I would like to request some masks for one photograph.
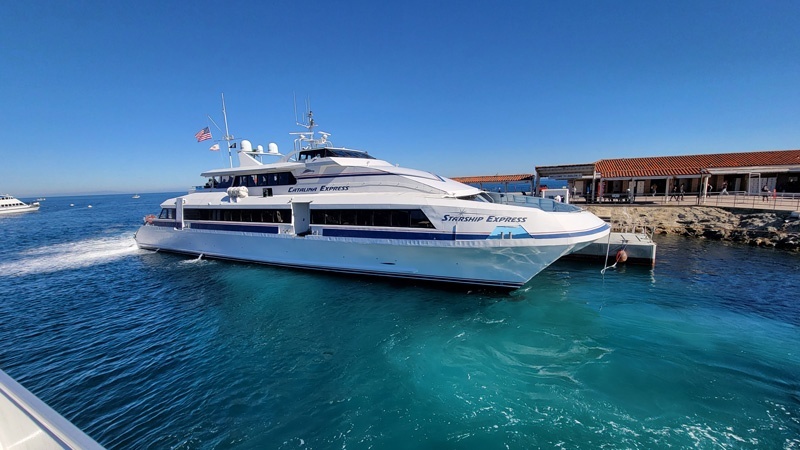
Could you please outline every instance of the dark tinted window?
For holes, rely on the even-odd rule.
[[[291,210],[261,209],[196,209],[188,208],[184,210],[184,219],[192,221],[219,221],[242,222],[265,223],[291,223]]]
[[[315,149],[302,151],[299,156],[299,161],[307,161],[315,158],[334,157],[341,157],[365,159],[376,159],[365,152],[355,150],[339,149],[322,148],[320,149]]]
[[[175,219],[176,217],[176,209],[174,208],[163,208],[160,213],[159,218],[162,219]]]
[[[421,210],[353,210],[351,209],[339,210],[316,209],[311,211],[311,223],[319,225],[349,225],[366,226],[387,227],[418,228],[435,228]]]

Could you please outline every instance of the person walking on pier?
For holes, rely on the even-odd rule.
[[[729,195],[727,188],[728,184],[726,180],[724,183],[723,181],[722,189],[720,195]]]

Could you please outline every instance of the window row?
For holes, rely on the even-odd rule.
[[[316,209],[311,211],[311,224],[318,225],[344,225],[409,228],[435,228],[425,214],[420,209],[384,209],[378,210],[356,209]],[[259,223],[279,223],[288,224],[292,222],[291,209],[212,209],[184,208],[184,220],[198,221],[252,222]],[[160,219],[176,219],[176,208],[163,208],[159,216]]]
[[[184,211],[184,220],[205,221],[247,222],[266,223],[282,223],[286,224],[291,223],[291,209],[194,209],[186,208]]]
[[[425,214],[420,209],[406,210],[386,210],[342,209],[322,210],[318,209],[311,211],[311,224],[326,225],[350,225],[384,227],[421,228],[435,228]]]
[[[233,186],[259,187],[266,186],[275,186],[294,185],[298,182],[291,172],[282,172],[278,173],[256,174],[250,175],[228,176],[219,176],[211,179],[206,183],[205,187],[210,188],[219,188],[224,189]]]

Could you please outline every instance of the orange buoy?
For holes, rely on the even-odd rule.
[[[616,262],[619,263],[623,263],[627,261],[628,256],[624,249],[620,249],[616,254]]]

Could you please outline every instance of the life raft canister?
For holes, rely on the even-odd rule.
[[[616,254],[616,262],[619,263],[623,263],[627,261],[628,256],[624,249],[620,249]]]

